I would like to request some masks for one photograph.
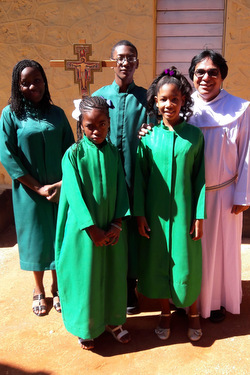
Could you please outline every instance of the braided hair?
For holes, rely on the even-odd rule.
[[[181,109],[181,115],[187,120],[192,114],[191,108],[193,104],[193,101],[191,97],[192,92],[192,88],[185,76],[178,71],[176,67],[172,66],[172,67],[163,71],[152,83],[149,88],[147,92],[147,113],[150,115],[154,115],[158,120],[161,119],[161,115],[159,115],[158,110],[155,104],[155,97],[158,93],[161,87],[165,84],[174,84],[180,91],[182,96],[185,96],[185,102]]]
[[[37,61],[25,59],[20,61],[13,67],[12,77],[11,96],[8,102],[12,111],[16,114],[19,118],[25,115],[25,106],[24,97],[20,89],[20,83],[21,73],[24,69],[28,67],[35,68],[41,73],[45,86],[45,92],[43,97],[39,104],[39,108],[44,112],[49,108],[52,103],[51,97],[49,92],[47,79],[44,71],[41,65]]]
[[[81,128],[83,117],[84,117],[84,113],[90,112],[92,109],[96,109],[101,110],[109,119],[109,106],[104,98],[97,96],[89,97],[91,96],[85,96],[81,101],[79,105],[79,109],[81,113],[77,122],[77,142],[78,142],[82,139],[83,135],[82,126]]]

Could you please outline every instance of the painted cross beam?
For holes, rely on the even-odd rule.
[[[107,60],[101,61],[92,61],[88,59],[92,54],[92,44],[86,44],[84,40],[79,42],[79,44],[73,44],[74,52],[77,56],[77,60],[50,60],[50,67],[65,67],[65,70],[74,70],[74,82],[79,84],[79,88],[81,96],[89,95],[89,85],[94,82],[93,73],[97,71],[101,72],[103,67],[116,67],[116,61]]]

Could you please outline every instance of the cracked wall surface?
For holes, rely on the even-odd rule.
[[[122,39],[128,39],[138,47],[140,64],[135,76],[135,80],[138,85],[148,87],[153,78],[154,66],[154,40],[155,36],[154,23],[155,0],[56,0],[0,0],[0,59],[1,63],[0,78],[0,110],[6,106],[10,95],[11,77],[13,66],[20,60],[25,58],[37,60],[43,67],[46,73],[53,102],[64,109],[74,131],[76,126],[71,114],[74,108],[72,100],[80,97],[78,85],[74,83],[73,72],[64,70],[64,68],[52,68],[49,63],[51,59],[75,59],[76,57],[73,53],[73,44],[82,39],[86,39],[86,43],[92,44],[92,53],[91,60],[98,60],[109,59],[112,45]],[[248,86],[250,71],[249,67],[250,55],[250,0],[229,0],[227,6],[225,36],[225,56],[229,65],[229,75],[225,82],[224,87],[233,94],[250,99],[249,84]],[[113,80],[114,76],[112,69],[104,67],[102,72],[94,74],[94,84],[90,86],[91,92],[104,85],[110,84]],[[11,184],[11,179],[0,163],[0,185]]]
[[[249,86],[250,78],[250,0],[227,0],[227,11],[225,23],[225,55],[229,68],[229,74],[224,84],[224,88],[234,95],[242,97],[250,101],[250,90]]]
[[[0,92],[0,110],[6,106],[10,93],[12,67],[20,60],[25,58],[37,60],[43,67],[46,73],[53,102],[64,109],[75,133],[76,124],[71,115],[74,108],[73,99],[80,98],[78,85],[74,83],[73,71],[66,71],[62,68],[50,68],[50,59],[77,59],[73,52],[73,44],[82,39],[86,39],[86,43],[92,44],[92,55],[89,60],[100,60],[109,59],[111,48],[116,42],[122,39],[128,39],[138,47],[140,65],[135,75],[136,84],[146,87],[150,84],[153,78],[153,54],[154,28],[153,22],[154,6],[154,1],[148,0],[129,0],[125,2],[118,0],[59,0],[55,1],[43,0],[0,0],[0,54],[1,66],[0,77],[1,81]],[[109,68],[103,68],[102,72],[94,73],[94,84],[90,85],[91,92],[112,82],[114,77],[113,71]],[[12,183],[4,168],[0,164],[0,185]]]

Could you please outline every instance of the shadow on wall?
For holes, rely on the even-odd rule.
[[[11,224],[14,224],[13,206],[12,201],[12,193],[11,189],[5,189],[0,195],[0,233],[1,233],[7,229]]]
[[[242,237],[245,238],[250,238],[250,208],[244,212],[243,215],[243,228]]]
[[[38,371],[33,372],[27,371],[17,368],[14,367],[7,364],[0,364],[0,374],[3,375],[40,375],[48,375],[52,374],[50,372]]]

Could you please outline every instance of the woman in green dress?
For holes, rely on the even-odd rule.
[[[53,304],[57,312],[61,312],[60,303],[58,293],[54,256],[54,248],[58,202],[61,183],[61,160],[65,151],[74,141],[72,130],[62,109],[52,104],[46,76],[42,67],[38,62],[31,60],[22,60],[17,63],[13,69],[11,95],[8,106],[3,109],[0,122],[0,159],[12,179],[12,190],[14,213],[21,269],[33,271],[35,282],[33,297],[33,312],[38,316],[44,316],[47,312],[43,280],[44,270],[52,270],[52,279],[51,292],[53,296]]]
[[[134,214],[137,218],[139,232],[143,237],[139,254],[139,273],[138,290],[147,297],[160,299],[162,310],[159,325],[154,331],[160,339],[166,340],[170,335],[170,298],[177,307],[190,307],[188,336],[191,341],[198,341],[202,335],[196,301],[200,291],[201,284],[202,256],[201,247],[202,225],[205,214],[204,142],[202,133],[199,129],[187,123],[184,119],[191,115],[190,108],[192,104],[191,95],[192,89],[187,80],[175,67],[166,70],[153,82],[148,91],[148,106],[149,112],[154,112],[162,118],[161,123],[142,139],[139,145],[135,179]]]
[[[106,140],[110,125],[109,110],[107,102],[102,97],[85,97],[80,103],[80,110],[76,109],[78,136],[79,141],[66,152],[62,164],[63,175],[61,196],[59,206],[56,241],[56,266],[58,277],[59,292],[62,306],[62,313],[65,326],[69,332],[78,337],[79,344],[84,349],[94,349],[94,339],[107,329],[117,341],[124,344],[130,341],[130,334],[121,327],[126,319],[126,306],[127,290],[126,286],[127,268],[127,253],[126,234],[122,229],[122,217],[129,215],[129,204],[124,174],[118,149]]]

